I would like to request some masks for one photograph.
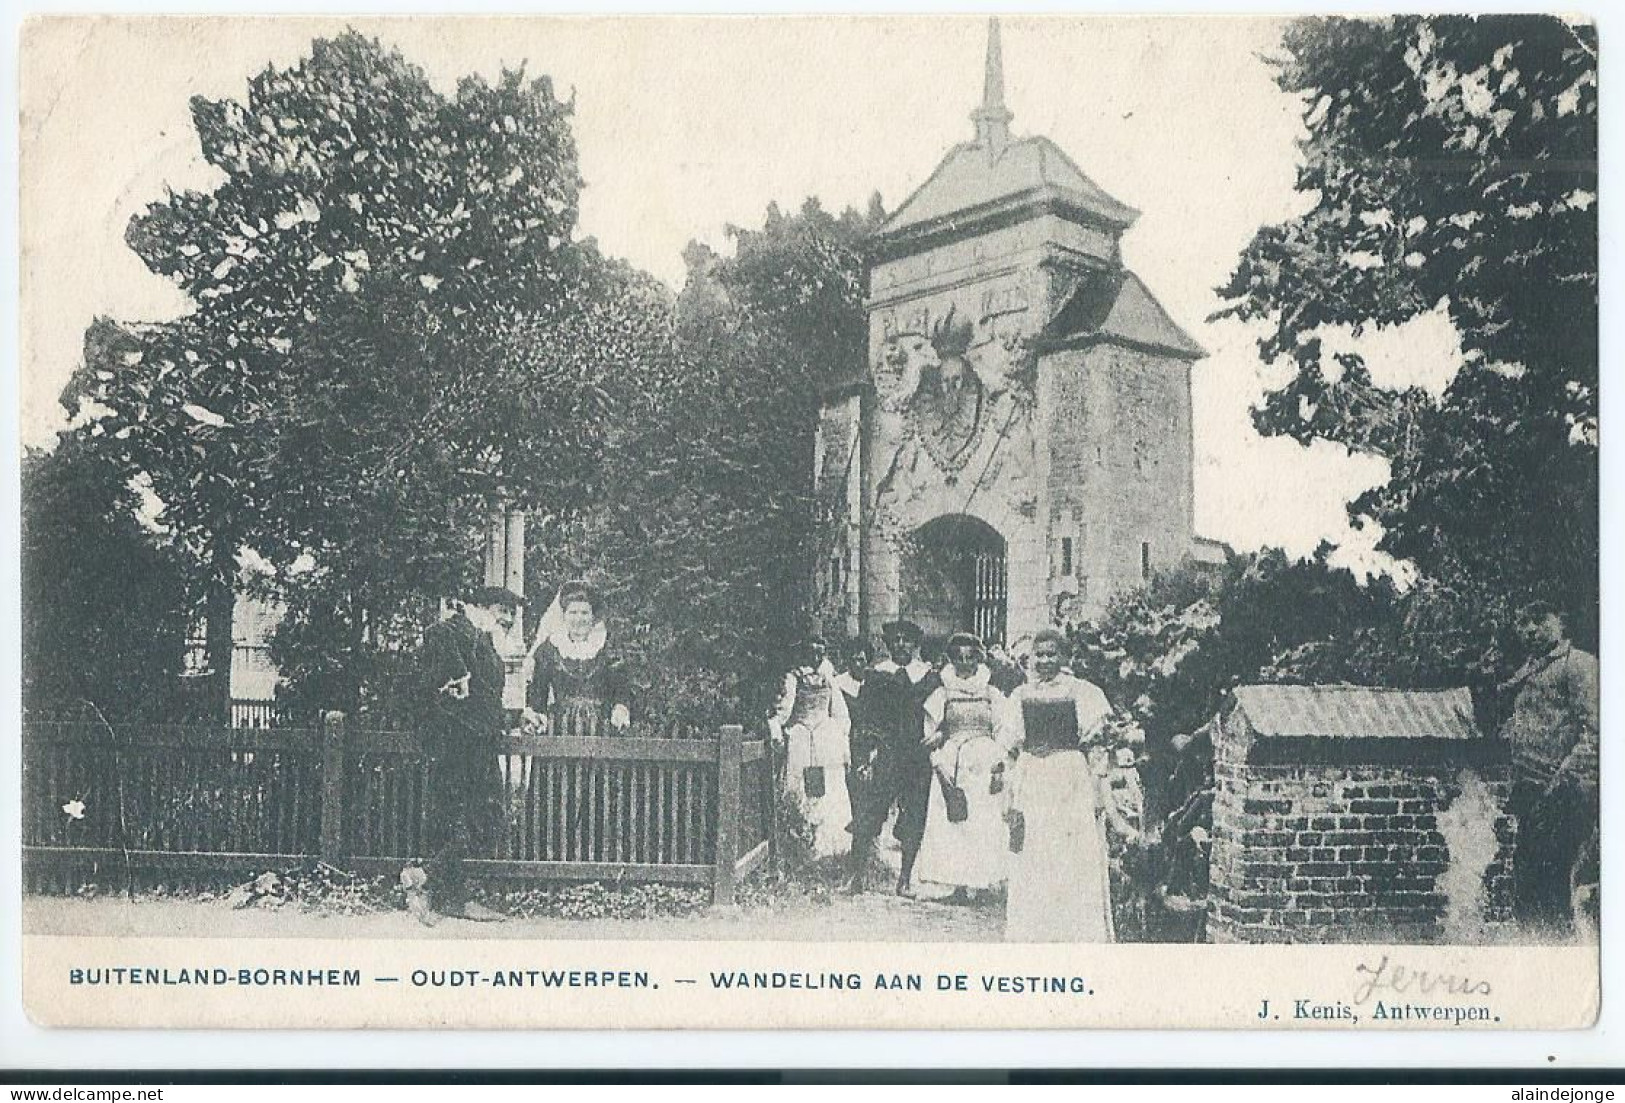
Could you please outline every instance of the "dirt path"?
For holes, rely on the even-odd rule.
[[[23,931],[30,934],[237,938],[301,937],[322,938],[448,938],[662,940],[897,941],[985,942],[1002,938],[1002,906],[965,907],[900,898],[884,892],[860,896],[796,897],[781,905],[744,908],[713,908],[692,916],[645,919],[514,919],[502,924],[478,924],[448,919],[435,928],[424,928],[403,911],[333,916],[292,907],[235,909],[224,903],[169,899],[26,897],[23,904]]]

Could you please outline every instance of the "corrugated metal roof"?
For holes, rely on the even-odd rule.
[[[1108,195],[1082,172],[1055,143],[1041,136],[1014,140],[993,155],[987,147],[971,142],[955,146],[926,181],[910,196],[883,226],[883,236],[1003,199],[1035,192],[1046,192],[1091,211],[1119,227],[1132,224],[1138,212]]]
[[[1367,739],[1438,739],[1469,740],[1478,738],[1470,692],[1464,688],[1441,690],[1405,690],[1343,685],[1250,685],[1234,690],[1238,704],[1257,735],[1268,737],[1356,738]]]

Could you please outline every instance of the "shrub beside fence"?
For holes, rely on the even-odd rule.
[[[350,728],[342,714],[328,713],[319,727],[249,729],[218,726],[123,726],[113,729],[98,723],[26,722],[23,729],[24,863],[29,885],[69,888],[89,880],[122,880],[126,871],[147,876],[243,873],[288,868],[316,858],[355,873],[392,873],[423,854],[426,764],[416,733]],[[613,736],[506,735],[499,758],[508,815],[491,852],[475,859],[478,875],[507,880],[651,881],[711,885],[717,902],[731,902],[735,884],[769,857],[774,780],[767,744],[732,725],[707,738],[656,738],[636,732]],[[82,819],[63,810],[82,802]]]

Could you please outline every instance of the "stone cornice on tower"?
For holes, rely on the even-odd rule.
[[[1053,141],[1042,136],[1010,140],[997,155],[990,155],[988,148],[974,142],[956,145],[921,186],[891,216],[873,240],[877,256],[887,258],[905,255],[994,227],[1043,214],[1053,214],[1110,231],[1115,237],[1134,223],[1140,212],[1112,197],[1087,177]]]

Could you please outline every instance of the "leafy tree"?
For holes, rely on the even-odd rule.
[[[1221,293],[1229,302],[1220,315],[1269,322],[1259,347],[1266,360],[1289,359],[1296,373],[1254,412],[1259,430],[1305,441],[1320,437],[1389,459],[1391,479],[1352,504],[1354,517],[1383,526],[1382,549],[1416,564],[1437,601],[1455,600],[1466,617],[1474,604],[1552,600],[1588,635],[1597,613],[1597,113],[1595,27],[1550,16],[1309,18],[1292,24],[1275,65],[1278,85],[1303,101],[1306,129],[1297,189],[1312,201],[1305,214],[1258,231]],[[1325,356],[1325,328],[1396,325],[1437,309],[1445,312],[1459,334],[1463,360],[1442,398],[1379,386],[1358,355]]]
[[[136,496],[85,441],[69,434],[51,451],[31,450],[23,459],[21,527],[23,706],[30,714],[77,712],[89,701],[111,719],[126,717],[164,718],[175,701],[185,627],[183,583],[173,561],[136,519]]]
[[[393,353],[352,348],[349,342],[397,342],[405,326],[347,324],[312,356],[316,398],[286,411],[285,424],[302,426],[283,462],[292,496],[280,506],[303,547],[316,548],[273,646],[273,657],[288,679],[290,703],[312,707],[343,700],[371,709],[386,707],[420,626],[433,618],[436,602],[478,566],[491,493],[497,490],[530,513],[532,595],[545,600],[545,585],[573,571],[558,533],[575,530],[583,513],[606,496],[617,461],[635,465],[639,457],[615,446],[634,381],[670,358],[669,305],[664,291],[645,276],[594,260],[597,271],[549,310],[485,317],[462,347],[473,350],[471,370],[448,382],[436,356],[408,343]],[[356,472],[360,477],[335,480],[330,472]]]
[[[1328,566],[1329,547],[1322,547],[1313,558],[1293,561],[1276,549],[1233,558],[1218,572],[1195,569],[1158,575],[1148,587],[1118,597],[1099,620],[1083,627],[1076,635],[1076,658],[1086,675],[1140,723],[1154,749],[1178,733],[1193,731],[1216,713],[1233,687],[1255,681],[1390,681],[1394,670],[1354,669],[1374,657],[1359,646],[1364,635],[1396,619],[1394,589],[1382,579],[1365,586],[1348,571]],[[1297,676],[1276,668],[1278,661],[1307,647],[1321,647],[1316,667]]]
[[[728,258],[698,258],[678,306],[678,343],[687,372],[669,401],[691,412],[697,425],[721,410],[729,411],[728,432],[692,434],[675,451],[675,469],[695,507],[682,512],[674,539],[703,552],[702,571],[689,573],[688,594],[672,594],[697,616],[695,645],[717,669],[739,671],[741,692],[755,707],[758,686],[774,691],[793,638],[810,630],[808,580],[812,577],[816,511],[813,499],[813,449],[820,395],[829,384],[858,372],[866,356],[866,240],[882,219],[877,197],[866,214],[850,210],[834,217],[812,199],[789,217],[771,206],[760,230],[731,228],[735,254]]]
[[[169,196],[132,221],[126,239],[151,269],[179,283],[197,306],[185,319],[131,333],[112,365],[89,357],[64,399],[96,427],[98,444],[121,471],[147,479],[194,583],[209,594],[212,669],[229,670],[229,610],[240,548],[251,547],[280,569],[279,594],[292,606],[282,656],[293,670],[344,668],[351,683],[361,676],[354,658],[403,602],[440,592],[473,569],[488,500],[499,492],[522,504],[567,512],[591,494],[607,407],[597,292],[608,278],[597,255],[572,243],[580,185],[569,114],[546,81],[508,70],[492,85],[471,76],[445,97],[397,52],[349,32],[314,44],[308,60],[254,77],[244,101],[194,99],[191,109],[204,156],[224,177],[214,190]],[[296,654],[327,639],[329,655]]]
[[[1221,570],[1190,569],[1157,575],[1147,587],[1118,597],[1103,616],[1074,633],[1074,661],[1143,732],[1154,763],[1148,774],[1154,801],[1170,766],[1168,743],[1176,734],[1194,732],[1225,707],[1228,694],[1239,685],[1259,683],[1375,685],[1419,689],[1467,686],[1482,730],[1493,731],[1506,704],[1502,692],[1507,679],[1529,656],[1529,641],[1519,636],[1516,600],[1485,590],[1468,599],[1425,578],[1403,592],[1384,576],[1363,580],[1329,563],[1330,546],[1323,545],[1313,556],[1292,560],[1277,548],[1232,557]]]
[[[735,255],[723,258],[701,245],[690,245],[688,279],[668,319],[674,337],[664,357],[652,350],[618,396],[612,462],[605,466],[603,501],[582,518],[553,519],[531,556],[531,577],[586,573],[601,579],[642,700],[660,723],[709,724],[722,717],[756,717],[794,636],[809,629],[806,604],[815,514],[811,491],[813,441],[822,386],[862,367],[865,343],[863,242],[879,220],[878,209],[832,216],[810,200],[793,216],[771,207],[760,230],[731,228]]]
[[[735,256],[711,264],[708,273],[758,337],[775,342],[774,352],[789,359],[791,365],[781,369],[789,382],[816,392],[859,371],[866,358],[867,326],[864,302],[867,291],[867,241],[884,223],[885,212],[877,193],[862,214],[850,207],[837,216],[826,213],[816,199],[808,199],[796,215],[787,216],[771,204],[760,231],[731,227]],[[684,291],[689,305],[703,292],[707,266],[702,259],[695,274],[702,278]],[[689,320],[699,320],[704,312],[690,310]]]

